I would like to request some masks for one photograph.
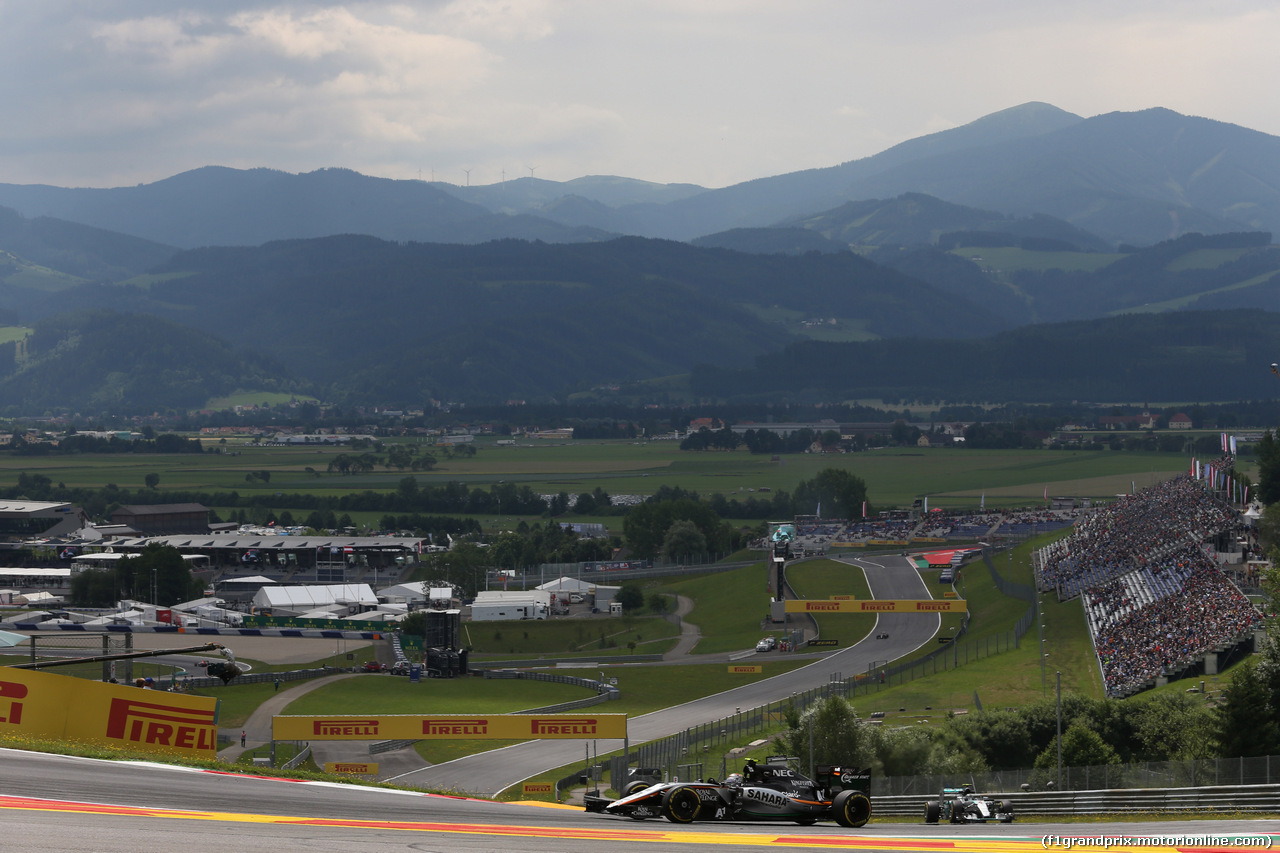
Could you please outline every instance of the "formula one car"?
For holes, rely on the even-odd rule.
[[[925,808],[925,822],[934,825],[943,819],[953,824],[968,823],[983,823],[994,820],[1003,823],[1013,822],[1014,816],[1011,804],[1005,800],[996,801],[991,798],[974,794],[973,787],[966,786],[952,788],[947,786],[942,789],[940,800],[927,801]]]
[[[733,821],[791,821],[808,826],[820,819],[831,819],[845,827],[862,827],[869,819],[872,811],[869,797],[870,771],[833,766],[816,767],[817,779],[811,780],[789,767],[782,758],[770,757],[763,766],[749,759],[742,774],[733,773],[721,783],[714,780],[648,784],[635,780],[626,784],[619,800],[588,796],[585,800],[586,811],[628,817],[638,820],[660,816],[677,823],[714,820]]]

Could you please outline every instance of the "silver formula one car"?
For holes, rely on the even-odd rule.
[[[1012,806],[1007,800],[996,801],[992,798],[975,794],[972,787],[965,786],[956,788],[943,788],[940,799],[928,801],[925,807],[925,823],[935,824],[942,820],[955,824],[962,823],[984,823],[989,821],[1012,822],[1014,818]]]
[[[628,782],[618,800],[588,796],[585,801],[586,811],[629,817],[638,820],[659,816],[676,823],[712,820],[737,821],[793,821],[802,825],[810,825],[821,819],[830,819],[845,827],[862,827],[871,817],[871,804],[868,796],[870,771],[833,766],[816,767],[817,779],[812,780],[792,769],[784,762],[772,758],[762,766],[749,759],[742,774],[732,774],[723,781],[669,782],[652,784],[636,781]]]

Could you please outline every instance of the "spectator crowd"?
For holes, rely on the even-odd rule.
[[[1037,583],[1040,591],[1056,591],[1060,601],[1081,595],[1108,696],[1122,696],[1143,688],[1155,677],[1179,671],[1211,651],[1243,638],[1261,621],[1260,613],[1218,567],[1207,541],[1238,525],[1238,514],[1208,491],[1204,483],[1183,475],[1124,498],[1081,519],[1072,535],[1037,553]]]

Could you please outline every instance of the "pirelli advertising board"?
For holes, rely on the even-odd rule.
[[[627,714],[509,714],[505,715],[388,715],[273,716],[273,740],[291,740],[512,739],[621,739],[627,737]]]
[[[214,760],[217,750],[217,699],[187,695],[100,682],[30,670],[0,667],[0,732],[121,747],[164,754],[178,754]]]
[[[875,600],[834,599],[830,600],[786,600],[785,605],[785,613],[934,613],[967,612],[967,603],[964,599],[948,600]]]

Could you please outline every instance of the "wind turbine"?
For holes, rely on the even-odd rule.
[[[466,186],[469,187],[469,179],[472,169],[462,169],[466,175]]]

